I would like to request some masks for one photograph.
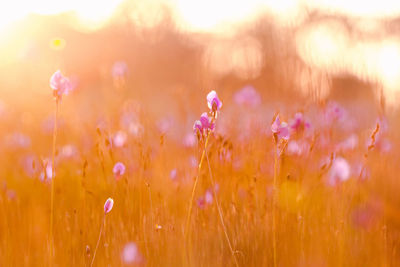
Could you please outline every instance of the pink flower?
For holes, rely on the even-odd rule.
[[[327,105],[325,113],[326,119],[327,121],[325,122],[329,124],[335,121],[341,121],[345,116],[345,111],[342,106],[335,102],[331,102]]]
[[[115,176],[115,177],[118,181],[124,174],[126,169],[124,164],[120,162],[118,162],[114,165],[113,170],[113,172]]]
[[[112,198],[108,198],[105,203],[104,207],[104,211],[106,215],[108,213],[112,210],[114,202]]]
[[[211,119],[206,112],[205,112],[201,114],[200,121],[202,125],[203,130],[207,131],[208,130],[212,131],[213,129],[214,131],[215,126]]]
[[[281,139],[288,140],[290,136],[288,124],[285,122],[281,122],[279,116],[278,114],[271,126],[271,130],[275,137],[276,136],[279,140]]]
[[[351,169],[349,163],[345,159],[341,157],[336,157],[338,158],[334,159],[332,165],[328,174],[328,184],[332,186],[334,186],[341,182],[343,182],[349,179],[350,177]]]
[[[293,132],[303,131],[310,128],[310,123],[304,119],[304,117],[302,113],[298,112],[294,115],[294,119],[291,122],[290,127]]]
[[[258,106],[261,102],[261,97],[253,86],[248,85],[243,88],[234,94],[234,99],[237,104],[250,107],[254,107]]]
[[[48,159],[43,159],[39,176],[39,179],[43,182],[47,182],[51,181],[51,179],[55,177],[55,173],[53,173],[53,171],[52,162]]]
[[[194,135],[190,133],[186,135],[185,136],[183,142],[183,144],[184,146],[190,148],[188,147],[193,147],[196,143],[196,139]]]
[[[200,209],[205,209],[206,205],[205,198],[202,196],[197,199],[197,204]]]
[[[205,194],[205,197],[204,198],[206,203],[208,204],[212,204],[213,199],[213,195],[211,190],[209,189],[208,189]]]
[[[137,245],[133,242],[130,242],[125,245],[125,246],[122,253],[122,261],[126,264],[137,264],[143,262],[143,257],[140,253]]]
[[[61,148],[61,151],[60,156],[62,156],[64,158],[71,159],[78,155],[78,150],[75,146],[71,144],[67,144]]]
[[[194,132],[200,136],[201,137],[203,137],[207,135],[209,131],[213,131],[215,129],[215,125],[212,121],[212,120],[205,111],[201,116],[200,119],[195,121],[193,128]]]
[[[123,147],[125,144],[127,140],[127,134],[123,131],[119,131],[116,133],[115,134],[113,138],[113,144],[117,147]]]
[[[197,134],[202,135],[203,133],[203,129],[202,124],[200,120],[196,120],[193,126],[193,131]]]
[[[176,180],[177,176],[177,169],[175,168],[176,169],[172,169],[170,172],[170,179],[172,180]]]
[[[62,98],[62,95],[67,94],[68,94],[71,89],[72,91],[72,87],[71,83],[67,77],[63,76],[60,70],[57,70],[52,76],[50,80],[50,86],[53,90],[53,94],[55,98],[60,99]]]
[[[222,106],[222,102],[219,99],[217,94],[213,89],[207,96],[207,101],[209,109],[213,112],[216,112],[220,110]]]
[[[51,164],[49,160],[45,165],[45,171],[47,179],[52,179],[53,177],[53,169]]]

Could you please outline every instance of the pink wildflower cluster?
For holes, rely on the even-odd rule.
[[[205,138],[210,132],[214,131],[215,127],[215,122],[219,111],[222,106],[222,102],[220,101],[216,92],[215,91],[211,91],[207,96],[207,100],[208,106],[210,110],[210,114],[209,114],[205,112],[201,115],[199,120],[196,120],[194,124],[193,129],[199,140]]]

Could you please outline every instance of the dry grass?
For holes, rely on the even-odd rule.
[[[43,150],[50,152],[51,136],[34,129],[29,133],[32,144],[28,149],[5,145],[1,158],[3,186],[0,200],[2,211],[0,222],[0,261],[2,266],[89,266],[102,222],[104,202],[108,196],[115,200],[114,208],[106,217],[104,230],[95,261],[94,266],[123,266],[121,255],[125,243],[136,242],[147,266],[233,266],[234,262],[223,231],[215,202],[202,209],[194,201],[187,247],[184,240],[185,225],[192,187],[198,169],[190,164],[190,156],[201,157],[202,147],[184,148],[179,140],[167,135],[160,136],[151,118],[147,118],[145,109],[139,112],[145,131],[141,137],[129,136],[124,147],[109,146],[110,133],[119,129],[117,121],[124,109],[106,109],[110,121],[96,130],[94,119],[90,119],[88,125],[76,124],[76,118],[65,109],[62,113],[57,147],[54,212],[54,258],[48,257],[50,250],[50,184],[40,180],[40,160],[36,160],[29,178],[23,167],[23,160],[26,155],[42,155]],[[399,262],[398,247],[399,223],[396,166],[398,155],[396,148],[385,154],[375,149],[370,149],[366,164],[371,176],[363,182],[354,174],[349,180],[334,187],[327,186],[324,181],[329,170],[329,163],[324,169],[319,163],[332,150],[315,145],[312,150],[297,156],[283,154],[278,161],[276,221],[277,266],[396,266]],[[241,141],[226,134],[222,137],[218,132],[210,136],[207,161],[200,170],[195,200],[211,187],[208,161],[219,189],[217,194],[228,233],[240,266],[271,266],[273,262],[272,220],[273,151],[273,139],[266,134],[251,133],[250,138]],[[362,160],[367,148],[361,145],[353,150],[338,154],[351,161]],[[116,161],[125,162],[127,173],[117,182],[111,170]],[[61,149],[64,144],[76,144],[78,151],[70,158],[62,157]],[[366,226],[355,223],[356,212],[365,215]],[[356,133],[367,141],[373,128]],[[333,124],[331,144],[335,142],[335,134],[341,136],[341,130],[336,130]],[[173,181],[169,176],[173,168],[177,168],[177,178]],[[61,108],[70,105],[72,101],[61,102]],[[229,151],[230,157],[223,159],[223,152]],[[112,102],[124,101],[121,97]],[[292,136],[298,140],[305,137]]]

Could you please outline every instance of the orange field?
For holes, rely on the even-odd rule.
[[[89,30],[70,25],[70,15],[31,15],[13,24],[0,40],[0,266],[318,266],[400,266],[400,184],[398,175],[400,155],[396,65],[394,61],[397,50],[383,42],[384,56],[379,66],[365,59],[367,69],[352,64],[323,39],[315,49],[301,45],[300,33],[315,21],[313,15],[301,25],[280,27],[269,15],[261,16],[225,37],[219,33],[190,32],[177,27],[167,10],[155,25],[144,26],[126,17],[132,6],[127,5],[104,27]],[[361,54],[354,54],[350,60],[364,62]],[[343,23],[343,17],[336,16],[337,23]],[[338,52],[324,56],[324,44],[329,53]]]

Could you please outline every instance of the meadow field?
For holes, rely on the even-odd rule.
[[[1,39],[0,57],[0,266],[292,266],[305,267],[400,266],[400,172],[399,114],[396,95],[386,90],[386,84],[377,78],[364,78],[342,70],[334,73],[311,66],[298,53],[294,33],[302,29],[279,28],[269,17],[261,17],[228,38],[208,34],[188,33],[177,28],[166,14],[157,26],[145,27],[126,20],[123,11],[113,23],[94,31],[80,31],[66,23],[68,15],[50,16],[31,15],[14,26],[12,33]]]

